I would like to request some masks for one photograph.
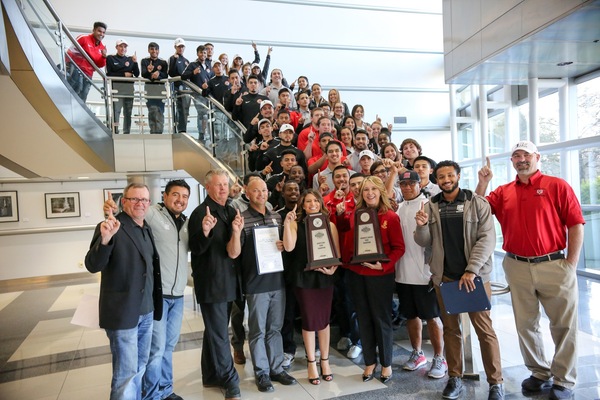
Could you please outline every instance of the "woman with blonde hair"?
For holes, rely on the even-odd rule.
[[[221,53],[218,58],[224,68],[224,74],[227,75],[228,75],[229,71],[229,64],[228,55],[225,53]]]
[[[340,92],[336,89],[330,89],[328,93],[328,101],[332,108],[333,108],[336,103],[341,103],[344,107],[344,115],[350,115],[350,112],[348,107],[346,103],[341,100]]]
[[[334,274],[338,266],[316,268],[315,270],[305,270],[308,263],[308,252],[306,240],[306,218],[307,214],[322,213],[328,216],[328,212],[318,191],[314,189],[308,189],[303,193],[294,209],[287,214],[284,224],[283,242],[285,251],[289,252],[294,262],[284,267],[289,270],[302,318],[302,335],[307,356],[308,380],[312,385],[320,385],[320,380],[316,360],[316,347],[315,332],[318,332],[319,347],[321,354],[320,362],[322,379],[327,382],[332,381],[333,377],[329,363],[330,321],[333,296]],[[335,249],[339,255],[339,243],[337,230],[334,224],[329,222]]]
[[[350,215],[344,214],[337,216],[338,227],[340,231],[355,230],[355,213],[362,209],[368,208],[375,210],[380,229],[383,252],[388,259],[349,265],[350,273],[349,282],[357,313],[365,367],[362,377],[364,382],[372,380],[377,363],[378,356],[382,367],[380,377],[381,382],[386,383],[391,379],[392,373],[393,330],[392,323],[392,303],[395,286],[395,264],[404,253],[405,247],[398,215],[393,211],[383,182],[378,176],[367,176],[361,185],[360,194],[354,213]]]

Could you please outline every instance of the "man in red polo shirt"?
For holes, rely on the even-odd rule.
[[[85,102],[90,89],[94,68],[74,45],[67,52],[68,56],[66,61],[67,69],[67,81],[79,97]],[[107,26],[104,22],[95,22],[93,26],[93,33],[86,35],[81,35],[76,39],[79,44],[96,65],[99,68],[104,68],[106,64],[107,51],[105,46],[102,42],[106,32]]]
[[[532,375],[521,383],[525,392],[538,392],[549,386],[552,376],[554,380],[549,396],[550,400],[572,398],[572,391],[576,381],[578,292],[576,270],[583,241],[585,223],[579,202],[570,186],[562,179],[542,174],[538,169],[540,155],[535,145],[528,141],[520,141],[513,147],[511,159],[518,176],[514,181],[497,188],[486,197],[501,226],[504,239],[503,248],[506,252],[503,264],[507,281],[510,285],[513,308],[522,356]],[[550,364],[545,356],[543,339],[539,329],[540,313],[540,302],[551,323],[551,330],[556,352]],[[487,164],[480,171],[476,193],[484,195],[492,175],[489,158]],[[567,255],[562,252],[566,247]]]

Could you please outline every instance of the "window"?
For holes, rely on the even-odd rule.
[[[580,138],[595,136],[600,136],[600,78],[596,78],[577,85],[577,104],[578,102],[577,112],[578,130],[577,137]]]

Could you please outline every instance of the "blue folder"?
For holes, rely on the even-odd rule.
[[[459,291],[459,281],[445,282],[440,283],[440,289],[445,308],[447,314],[457,314],[467,312],[473,312],[491,310],[491,305],[485,290],[481,277],[477,277],[474,279],[475,285],[475,291],[467,292],[464,286]]]

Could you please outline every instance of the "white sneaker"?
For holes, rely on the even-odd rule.
[[[349,350],[347,354],[347,357],[351,359],[353,359],[359,357],[362,353],[362,348],[358,345],[352,345]]]
[[[439,379],[444,377],[448,369],[446,360],[440,355],[436,355],[432,360],[432,364],[428,374],[428,376],[432,378]]]
[[[338,342],[336,347],[338,351],[345,351],[349,349],[352,345],[352,341],[347,337],[341,337],[339,341]]]
[[[284,353],[284,359],[282,365],[283,368],[285,369],[289,369],[295,358],[294,354],[286,353]]]
[[[411,371],[413,371],[426,364],[427,362],[426,357],[425,357],[423,352],[421,351],[413,350],[409,359],[403,366],[403,369]]]

